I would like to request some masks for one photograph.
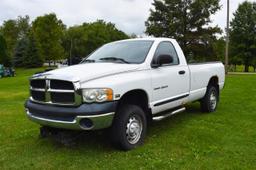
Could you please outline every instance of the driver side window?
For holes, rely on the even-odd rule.
[[[179,64],[179,60],[175,49],[171,42],[164,41],[166,42],[161,42],[158,46],[155,52],[154,59],[153,63],[156,63],[156,57],[158,57],[160,55],[169,55],[173,57],[173,62],[169,64],[172,65],[177,65]]]

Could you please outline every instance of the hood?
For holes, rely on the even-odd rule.
[[[85,64],[80,64],[50,71],[39,75],[35,75],[36,77],[41,76],[39,77],[43,76],[49,78],[65,80],[74,81],[79,81],[83,82],[88,81],[99,78],[116,74],[118,74],[126,72],[133,71],[139,68],[139,66],[134,64],[129,64],[109,63],[87,63]]]

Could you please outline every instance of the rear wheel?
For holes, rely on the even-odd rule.
[[[147,123],[145,114],[143,110],[139,107],[135,105],[123,105],[118,111],[112,126],[111,132],[112,140],[116,146],[123,150],[130,150],[142,144],[143,144],[146,133]]]
[[[207,89],[207,91],[204,97],[201,101],[201,110],[204,112],[214,112],[216,109],[218,105],[219,97],[219,93],[216,86],[209,86]]]

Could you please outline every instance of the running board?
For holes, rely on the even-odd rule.
[[[153,117],[153,121],[160,121],[171,116],[175,114],[180,113],[186,110],[186,108],[184,107],[182,108],[180,108],[171,112],[168,113],[160,116]]]

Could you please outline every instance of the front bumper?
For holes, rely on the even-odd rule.
[[[46,126],[64,129],[81,130],[91,130],[102,129],[110,127],[112,124],[117,104],[117,101],[97,104],[83,104],[78,107],[64,107],[48,105],[39,104],[32,102],[28,100],[25,104],[26,111],[28,118],[32,121],[44,126]]]

